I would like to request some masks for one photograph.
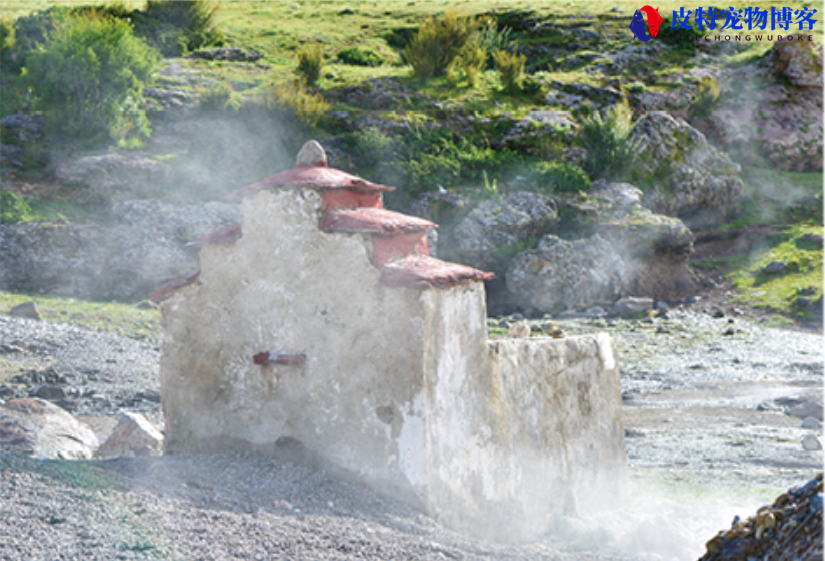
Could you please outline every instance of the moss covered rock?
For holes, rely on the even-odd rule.
[[[731,210],[734,203],[742,197],[744,186],[738,175],[738,168],[727,155],[711,145],[703,134],[681,119],[675,119],[667,113],[656,111],[648,114],[637,121],[629,138],[634,142],[640,142],[642,147],[637,158],[632,175],[645,190],[644,205],[658,213],[679,217],[689,225],[707,225],[720,223]]]

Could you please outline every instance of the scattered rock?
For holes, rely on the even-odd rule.
[[[41,318],[35,302],[29,301],[20,304],[11,308],[9,312],[10,316],[21,317],[36,320],[40,320]]]
[[[821,421],[813,417],[806,417],[803,421],[801,425],[802,428],[809,429],[819,430],[823,426]]]
[[[94,457],[101,458],[132,457],[162,454],[163,434],[145,417],[138,413],[124,412],[120,418],[112,433],[96,452]]]
[[[784,272],[786,268],[786,263],[781,261],[773,261],[763,268],[763,273],[768,274],[776,274]]]
[[[652,298],[638,297],[627,297],[619,300],[611,307],[608,313],[613,317],[637,317],[641,315],[645,315],[653,306],[653,302]]]
[[[574,309],[585,309],[601,304],[608,304],[621,297],[624,283],[624,263],[609,243],[597,235],[587,240],[567,241],[553,235],[546,235],[540,240],[537,249],[518,254],[511,262],[506,271],[506,284],[512,294],[524,305],[542,312],[555,312]]]
[[[62,399],[66,397],[66,392],[59,386],[44,384],[35,387],[31,393],[31,397],[35,397],[51,401]]]
[[[811,434],[806,434],[802,439],[802,445],[804,449],[809,451],[822,450],[822,446],[819,440],[815,436]]]
[[[811,299],[805,296],[801,296],[796,298],[793,304],[795,307],[804,308],[811,306]]]
[[[547,95],[544,101],[545,105],[558,106],[573,110],[582,108],[585,104],[597,112],[622,102],[622,93],[610,87],[603,88],[584,83],[576,83],[568,84],[556,81],[550,83],[552,89]]]
[[[244,61],[253,62],[265,57],[261,54],[253,51],[245,51],[239,48],[212,48],[210,49],[203,49],[192,52],[187,58],[199,58],[209,60]]]
[[[658,178],[656,184],[646,191],[643,204],[655,212],[682,218],[688,226],[716,224],[727,216],[733,206],[743,195],[744,187],[736,166],[729,157],[712,146],[704,135],[681,119],[676,119],[664,112],[654,111],[638,120],[631,133],[631,141],[640,143],[641,147],[635,163],[635,172],[641,176]]]
[[[360,84],[329,89],[324,91],[324,97],[331,101],[336,101],[363,109],[378,110],[397,109],[401,106],[409,105],[414,102],[420,102],[426,99],[423,95],[407,87],[399,77],[386,77],[372,79]],[[369,127],[370,123],[357,124],[358,129]],[[384,119],[378,119],[379,123],[372,123],[380,126]]]
[[[44,400],[37,398],[24,398],[10,401],[0,406],[0,448],[40,458],[59,459],[91,459],[94,451],[98,446],[98,441],[92,430],[64,410]]]
[[[546,233],[559,217],[555,202],[546,196],[532,192],[514,192],[501,195],[497,195],[482,203],[468,214],[451,233],[451,247],[441,247],[441,254],[448,258],[455,258],[466,264],[479,269],[491,271],[500,271],[507,267],[509,259],[520,244],[525,244],[531,238],[537,238]]]
[[[531,336],[531,331],[530,326],[525,323],[518,323],[510,325],[509,330],[510,335],[514,338],[527,338]]]
[[[754,516],[742,521],[736,516],[730,530],[720,532],[706,544],[706,554],[698,561],[745,561],[751,559],[819,559],[822,555],[822,474],[818,474],[816,478],[801,488],[793,488],[777,498],[773,505],[760,508]]]

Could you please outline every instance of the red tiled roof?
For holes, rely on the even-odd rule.
[[[148,295],[148,299],[158,302],[163,300],[172,294],[176,290],[184,286],[191,284],[197,280],[200,274],[200,271],[198,271],[192,275],[174,279],[166,283]]]
[[[491,280],[495,277],[494,273],[484,272],[467,266],[446,262],[429,256],[419,255],[414,255],[387,264],[382,268],[381,284],[417,288],[448,287],[467,282],[481,280]]]
[[[372,208],[356,208],[354,209],[342,209],[329,211],[322,217],[320,225],[321,229],[327,232],[343,232],[380,234],[384,235],[422,231],[431,228],[438,227],[435,223],[419,218],[384,209]]]
[[[321,189],[348,189],[362,191],[391,191],[395,188],[370,182],[340,170],[320,165],[306,165],[285,170],[258,182],[231,193],[225,198],[232,199],[241,199],[266,187],[307,187]]]

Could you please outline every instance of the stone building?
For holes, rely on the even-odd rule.
[[[163,301],[161,379],[167,453],[219,452],[246,448],[266,453],[290,452],[357,479],[392,496],[414,504],[455,530],[502,540],[531,539],[541,534],[564,509],[586,510],[620,494],[625,470],[619,368],[613,343],[606,334],[559,339],[537,338],[487,340],[484,282],[493,275],[430,257],[426,232],[434,223],[383,209],[382,192],[391,189],[328,167],[321,146],[309,141],[298,156],[298,165],[230,195],[241,202],[243,223],[201,238],[200,273],[166,285],[153,295]]]

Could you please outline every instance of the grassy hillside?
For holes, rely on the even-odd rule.
[[[442,186],[485,195],[522,177],[524,188],[539,188],[529,182],[579,140],[564,127],[533,142],[529,134],[517,142],[503,142],[509,126],[532,110],[549,108],[544,99],[551,82],[614,88],[629,99],[643,92],[668,93],[682,90],[692,92],[680,110],[694,116],[700,108],[700,80],[690,70],[734,68],[762,59],[772,46],[768,41],[732,42],[707,45],[699,53],[692,45],[663,49],[657,60],[634,59],[629,66],[614,70],[605,55],[639,45],[627,27],[638,2],[550,1],[532,3],[528,9],[521,1],[228,1],[216,3],[214,23],[223,35],[225,45],[264,55],[254,63],[167,56],[152,87],[198,98],[198,127],[187,133],[186,142],[162,143],[147,138],[140,154],[154,161],[176,163],[182,186],[193,177],[210,179],[220,187],[159,192],[166,200],[213,199],[289,164],[296,146],[308,137],[334,138],[343,168],[402,188],[388,198],[389,206],[404,209],[420,192]],[[822,173],[783,172],[743,165],[746,197],[731,229],[770,224],[783,233],[770,238],[760,251],[722,261],[712,259],[699,265],[722,271],[737,285],[740,298],[798,317],[797,295],[813,285],[812,301],[822,295],[822,250],[797,243],[803,234],[822,234],[821,210],[812,212],[808,197],[821,192]],[[475,80],[460,70],[424,81],[417,78],[402,52],[423,22],[450,10],[488,22],[496,39],[511,50],[528,52],[523,88],[506,90],[500,73],[488,62]],[[91,149],[72,144],[72,139],[45,138],[42,149],[52,152],[51,160],[40,153],[41,146],[24,146],[25,170],[11,169],[11,178],[35,186],[27,192],[29,210],[14,220],[83,220],[95,215],[81,190],[70,188],[46,189],[58,160]],[[324,59],[317,84],[300,90],[286,105],[293,120],[272,117],[271,99],[285,97],[297,75],[299,53],[309,47],[319,47]],[[115,3],[5,0],[0,4],[0,18],[8,21],[52,7],[111,6]],[[0,104],[1,117],[28,107],[24,87],[13,97],[14,76],[3,75],[5,97]],[[364,92],[381,87],[385,78],[394,78],[398,85],[391,104],[378,108]],[[760,278],[759,270],[774,259],[794,263],[780,278]],[[388,133],[378,127],[352,127],[360,119],[396,124],[403,133]],[[660,6],[660,13],[669,19],[673,9],[707,6],[699,1]],[[174,128],[176,119],[160,112],[152,124],[155,130]],[[809,2],[758,2],[759,8],[803,8]],[[823,41],[823,10],[811,33],[820,49]],[[147,3],[130,0],[118,3],[122,10],[144,10]],[[734,1],[732,8],[749,8],[754,2]],[[272,139],[279,141],[283,154],[273,154]],[[344,95],[357,86],[362,97]],[[573,111],[573,118],[581,121],[587,113]],[[0,307],[20,299],[11,295]]]

